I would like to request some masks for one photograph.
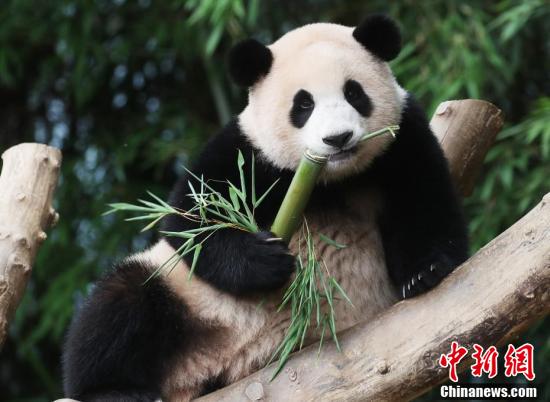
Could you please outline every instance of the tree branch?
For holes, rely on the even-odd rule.
[[[54,190],[56,186],[61,160],[61,153],[57,149],[41,144],[24,143],[10,148],[2,154],[3,166],[0,178],[0,350],[6,337],[9,323],[24,293],[38,247],[47,237],[45,230],[56,223],[58,216],[51,205]]]
[[[492,145],[503,124],[502,111],[487,101],[468,99],[443,102],[439,105],[430,123],[432,129],[439,140],[449,162],[450,169],[456,185],[460,192],[465,196],[469,196],[473,190],[475,181],[481,169],[486,154]]]

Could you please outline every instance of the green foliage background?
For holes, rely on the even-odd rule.
[[[119,216],[101,216],[110,201],[133,201],[148,190],[165,197],[181,169],[220,126],[245,105],[245,93],[232,85],[227,78],[224,58],[231,44],[250,35],[268,43],[292,28],[309,22],[328,21],[354,25],[369,12],[387,12],[401,23],[405,46],[399,58],[392,63],[400,83],[419,97],[431,114],[439,101],[469,97],[489,100],[505,111],[506,125],[488,156],[474,195],[464,202],[471,222],[472,252],[496,236],[537,203],[550,186],[550,131],[549,28],[550,6],[543,0],[452,1],[444,0],[387,2],[383,1],[299,0],[268,1],[250,0],[94,0],[55,0],[49,1],[7,0],[0,2],[0,151],[22,141],[38,141],[62,148],[64,161],[55,204],[62,217],[41,249],[25,298],[10,329],[10,335],[0,357],[0,394],[3,400],[45,401],[61,397],[60,345],[75,306],[99,274],[118,258],[144,247],[152,239],[138,233],[138,225],[124,224]],[[550,383],[550,358],[549,320],[533,328],[524,338],[535,344],[537,383]],[[545,386],[545,399],[550,400],[550,387]]]

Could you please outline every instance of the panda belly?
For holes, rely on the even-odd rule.
[[[215,379],[221,379],[223,383],[232,383],[265,366],[282,340],[290,322],[289,310],[276,311],[283,294],[275,294],[268,297],[244,299],[217,290],[197,277],[187,280],[188,269],[184,262],[180,262],[177,267],[164,275],[168,284],[187,306],[192,316],[207,324],[211,329],[203,344],[176,357],[170,375],[164,381],[163,394],[170,401],[186,401],[202,392],[204,384]],[[343,300],[338,300],[335,305],[337,331],[341,331],[361,321],[369,320],[396,301],[397,296],[390,282],[386,268],[380,235],[374,219],[374,207],[359,213],[348,214],[340,212],[307,213],[306,217],[310,230],[313,234],[318,258],[324,260],[328,269],[345,291],[354,306]],[[320,233],[347,247],[339,250],[320,239]],[[166,256],[168,250],[174,251],[164,240],[154,247],[166,249],[156,254]],[[293,253],[298,253],[298,236],[295,236],[289,247]],[[317,340],[320,335],[313,330],[308,337],[308,343]],[[356,200],[364,206],[369,200],[362,197]]]
[[[338,208],[333,211],[316,211],[306,214],[307,223],[312,234],[318,259],[324,261],[331,275],[335,278],[346,293],[353,305],[340,298],[334,303],[337,331],[341,331],[350,327],[361,321],[370,320],[376,315],[396,302],[398,298],[387,271],[381,237],[375,217],[377,201],[376,192],[354,194],[348,198],[349,206],[345,212]],[[320,238],[319,233],[346,247],[340,249],[330,245]],[[298,242],[294,238],[290,249],[296,254],[298,247]]]

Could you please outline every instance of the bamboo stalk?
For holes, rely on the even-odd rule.
[[[319,176],[323,169],[328,159],[327,157],[315,155],[306,150],[302,158],[279,210],[277,214],[271,229],[271,231],[288,243],[301,222],[302,216],[308,201]]]

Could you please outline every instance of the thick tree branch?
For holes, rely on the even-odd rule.
[[[453,178],[458,189],[465,196],[469,196],[473,189],[475,181],[481,169],[486,154],[492,145],[503,124],[502,113],[497,107],[486,101],[470,99],[443,102],[439,105],[430,123],[432,129],[438,138],[447,157]]]
[[[58,216],[51,206],[52,198],[56,186],[61,160],[60,150],[41,144],[24,143],[11,148],[2,154],[3,165],[0,181],[0,350],[6,337],[9,321],[12,317],[24,293],[38,247],[47,237],[45,230],[55,224]]]

